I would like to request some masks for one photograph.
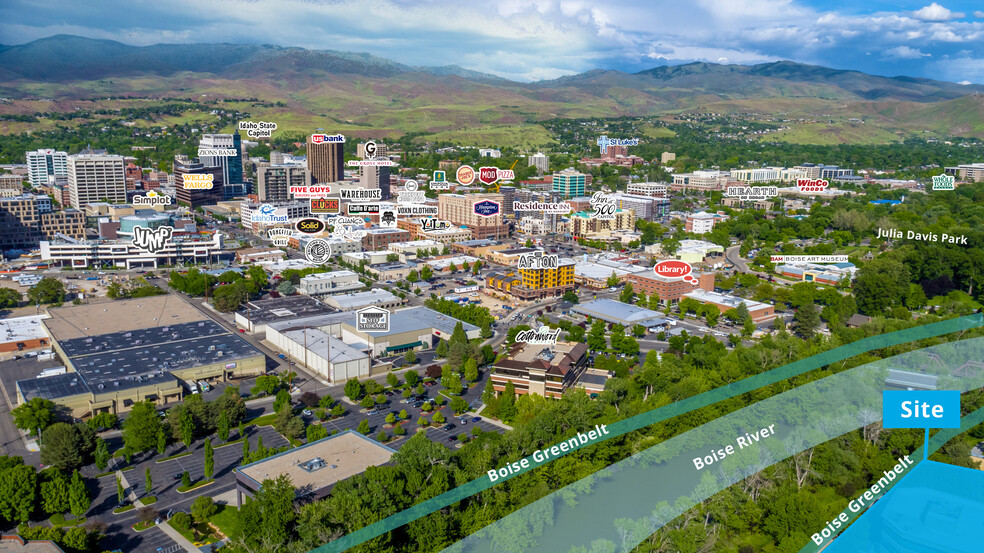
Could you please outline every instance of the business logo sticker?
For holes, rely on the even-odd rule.
[[[380,214],[380,221],[379,226],[383,228],[397,228],[397,211],[390,209],[382,210]]]
[[[210,174],[186,174],[182,175],[182,187],[187,190],[200,189],[213,189],[213,183],[214,175],[209,173]]]
[[[247,135],[252,138],[270,138],[273,132],[277,127],[276,123],[260,121],[258,124],[251,121],[240,121],[238,124],[238,130],[242,131],[246,131]]]
[[[446,179],[446,172],[442,170],[438,171],[434,171],[432,179],[428,186],[433,190],[446,190],[450,188],[450,183]]]
[[[335,135],[317,134],[311,134],[311,141],[313,144],[332,143],[345,143],[345,137],[340,134]]]
[[[138,226],[133,229],[134,235],[131,244],[137,248],[155,254],[165,249],[173,234],[173,227],[167,226],[163,226],[153,229]]]
[[[357,330],[361,332],[389,332],[390,326],[390,311],[379,307],[367,307],[357,311]]]
[[[306,218],[298,221],[295,225],[296,231],[306,234],[316,234],[321,232],[326,228],[325,224],[321,220],[312,218]]]
[[[932,177],[933,184],[932,185],[932,190],[955,190],[955,176],[943,174]]]
[[[317,265],[321,265],[326,263],[331,258],[332,252],[330,243],[326,240],[321,238],[316,238],[308,241],[305,247],[305,256],[308,261]]]
[[[484,217],[492,217],[499,214],[501,210],[501,204],[498,202],[490,200],[482,200],[473,204],[473,212],[478,215]]]
[[[590,201],[590,206],[595,210],[589,217],[601,220],[612,220],[616,219],[617,205],[615,198],[601,192],[595,192]]]
[[[821,179],[797,179],[797,187],[800,193],[817,193],[824,192],[829,185],[828,181]]]
[[[456,179],[459,184],[467,186],[472,184],[475,180],[475,171],[470,165],[461,165],[456,172]]]
[[[172,205],[172,198],[167,195],[160,194],[154,190],[149,190],[145,196],[133,196],[133,205],[144,205],[149,206],[168,205]]]
[[[698,280],[692,275],[692,266],[686,262],[675,260],[667,260],[657,263],[654,267],[654,272],[661,277],[672,278],[678,278],[686,282],[695,286],[698,284]]]
[[[339,213],[340,209],[339,199],[335,198],[312,198],[310,201],[310,213],[318,213],[335,214]]]
[[[287,214],[281,215],[276,215],[277,208],[269,204],[262,204],[257,210],[252,213],[252,223],[281,223],[289,221],[289,217]]]
[[[267,235],[268,239],[272,240],[273,245],[277,247],[285,247],[289,245],[289,240],[293,233],[291,229],[279,227],[267,230]]]

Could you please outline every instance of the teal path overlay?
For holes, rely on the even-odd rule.
[[[984,324],[981,313],[952,319],[863,339],[683,400],[609,425],[609,439],[740,395],[870,351],[975,328]],[[486,475],[379,521],[315,549],[310,553],[339,553],[408,523],[490,488],[494,485]],[[499,479],[496,483],[504,481],[541,466],[545,462],[538,462],[528,456],[529,467]],[[568,453],[585,446],[579,446],[570,449]],[[549,460],[555,459],[559,456],[552,456]]]
[[[593,474],[516,511],[445,549],[443,553],[548,553],[602,551],[630,551],[663,526],[701,502],[773,464],[796,455],[805,465],[807,456],[804,451],[842,435],[882,420],[882,394],[891,369],[936,376],[939,388],[966,391],[984,386],[984,365],[973,364],[984,358],[984,338],[974,338],[909,352],[837,373],[760,401],[674,437]],[[720,452],[730,444],[733,451]]]
[[[918,512],[924,516],[921,522],[926,523],[950,516],[945,534],[951,539],[962,539],[964,530],[976,530],[976,537],[984,535],[983,518],[978,517],[967,525],[963,519],[969,511],[981,512],[980,502],[984,501],[984,471],[946,465],[947,469],[936,467],[929,472],[933,476],[925,480],[922,466],[943,465],[932,461],[922,461],[925,447],[921,446],[909,457],[919,464],[890,485],[881,497],[885,500],[892,499],[892,491],[901,485],[905,487],[910,485],[908,478],[920,474],[913,486],[929,488],[928,499],[924,495],[922,508]],[[811,540],[798,553],[816,553],[825,547],[824,552],[838,552],[865,553],[867,543],[859,538],[842,542],[853,530],[857,524],[869,525],[864,514],[882,504],[881,500],[871,505],[866,505],[856,513],[846,510],[848,517],[847,528],[833,535],[844,534],[843,538],[818,546]],[[984,422],[984,407],[962,417],[960,429],[944,429],[931,436],[927,453],[932,454],[953,438]],[[945,539],[941,537],[933,542],[944,549],[931,549],[918,542],[918,536],[911,536],[893,550],[902,551],[910,550],[925,553],[936,551],[955,553],[963,551],[980,551],[979,545],[970,550],[962,549],[961,543],[947,545]],[[915,510],[917,504],[910,494],[902,504]],[[953,477],[961,479],[960,485],[953,485]],[[941,498],[937,496],[949,493],[954,497]],[[959,507],[959,512],[954,513],[953,507]],[[892,517],[898,519],[893,508]],[[908,531],[916,526],[909,525]],[[846,544],[854,547],[845,549]],[[877,516],[882,514],[871,512]],[[926,534],[933,530],[927,529]]]

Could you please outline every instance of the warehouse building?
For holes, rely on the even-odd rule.
[[[322,299],[324,303],[341,311],[353,311],[364,307],[375,306],[387,309],[391,309],[402,305],[403,300],[389,291],[381,288],[373,288],[366,291],[327,296]]]
[[[700,289],[696,289],[683,296],[699,301],[704,304],[716,305],[722,313],[730,309],[735,308],[740,304],[744,303],[748,310],[752,320],[757,324],[767,322],[773,320],[776,316],[773,305],[738,297]]]
[[[47,316],[25,316],[0,320],[0,353],[5,353],[28,350],[48,346],[50,339],[42,322]]]
[[[383,465],[389,462],[394,450],[352,430],[347,430],[342,433],[315,441],[259,461],[238,467],[234,470],[236,477],[237,506],[242,506],[247,498],[253,498],[260,489],[263,481],[274,479],[281,475],[287,475],[295,488],[298,498],[316,500],[324,498],[338,482],[364,472],[370,467]]]
[[[297,318],[332,313],[336,311],[310,296],[300,295],[268,299],[248,301],[235,315],[236,324],[248,332],[261,333],[265,332],[268,324],[281,321],[289,321]]]
[[[517,342],[509,350],[505,358],[497,360],[492,367],[493,371],[490,377],[494,388],[497,393],[504,391],[506,384],[512,381],[517,395],[536,394],[545,397],[559,399],[567,389],[580,388],[593,397],[602,392],[611,373],[588,367],[588,349],[585,343],[559,342],[553,345],[531,344]]]
[[[599,299],[574,306],[571,311],[582,315],[610,323],[623,325],[628,330],[636,324],[646,327],[650,332],[658,332],[666,328],[667,322],[659,312],[609,299]]]
[[[77,418],[104,412],[118,413],[129,410],[134,403],[147,400],[160,404],[180,400],[184,393],[183,381],[226,381],[231,378],[260,374],[265,371],[265,356],[258,350],[175,296],[165,295],[145,298],[49,309],[50,318],[44,321],[53,346],[69,370],[68,374],[18,381],[16,385],[18,404],[36,397],[49,399],[65,407]]]

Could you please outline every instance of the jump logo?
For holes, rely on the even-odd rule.
[[[131,244],[135,247],[146,251],[150,253],[155,254],[163,250],[173,235],[173,227],[167,226],[162,226],[155,229],[150,229],[138,226],[133,228],[134,234]]]

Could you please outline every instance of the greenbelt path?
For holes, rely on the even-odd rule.
[[[597,440],[572,444],[566,450],[551,454],[548,458],[529,456],[522,460],[519,468],[493,481],[486,475],[386,518],[313,550],[313,553],[338,553],[490,488],[496,484],[524,473],[572,451],[661,422],[752,391],[870,351],[978,327],[983,325],[982,314],[976,314],[863,339],[789,364],[651,411],[608,425],[606,434]],[[761,420],[761,426],[746,426],[741,433],[757,431],[769,425],[769,421]],[[800,444],[807,443],[816,436],[804,435],[798,438]],[[870,422],[880,421],[880,413],[871,413]],[[681,445],[674,445],[681,452],[686,449]],[[700,443],[686,444],[698,448]],[[656,506],[650,503],[650,511]],[[779,432],[787,431],[780,426]]]

